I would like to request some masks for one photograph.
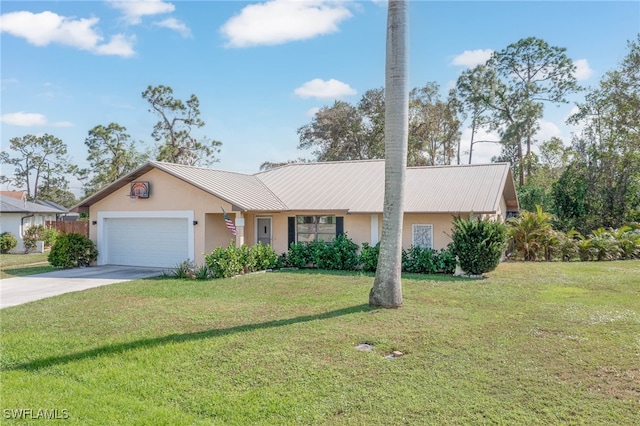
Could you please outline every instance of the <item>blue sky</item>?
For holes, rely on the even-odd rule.
[[[66,142],[73,163],[87,166],[84,141],[89,130],[99,124],[118,123],[126,127],[129,134],[144,147],[153,147],[151,132],[156,119],[140,95],[148,85],[171,85],[177,98],[185,100],[193,93],[199,98],[204,126],[196,134],[224,142],[216,168],[247,173],[256,172],[263,161],[282,161],[310,154],[297,150],[297,129],[311,121],[314,110],[340,99],[356,104],[366,90],[384,86],[384,52],[386,25],[386,3],[382,1],[273,0],[261,2],[227,1],[1,1],[1,149],[7,149],[10,138],[32,134],[51,133]],[[411,88],[435,81],[446,91],[465,68],[484,61],[489,54],[530,35],[567,49],[568,56],[576,63],[579,82],[586,87],[595,85],[604,73],[615,68],[626,52],[626,43],[640,32],[640,1],[532,1],[409,1],[409,72]],[[563,125],[574,104],[547,108],[538,137],[541,141],[557,135],[569,143],[571,132],[577,130]],[[474,162],[487,162],[500,149],[488,143],[474,153]],[[469,130],[463,131],[463,146],[468,145]]]

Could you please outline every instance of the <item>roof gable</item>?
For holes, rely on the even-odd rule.
[[[279,211],[286,208],[275,195],[258,180],[255,176],[232,172],[163,162],[148,162],[122,178],[96,192],[72,208],[72,210],[85,209],[121,188],[138,179],[153,169],[158,169],[219,198],[230,203],[239,210],[264,210]]]

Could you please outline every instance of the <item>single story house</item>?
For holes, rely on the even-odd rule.
[[[358,246],[365,242],[374,245],[379,241],[381,233],[384,190],[384,160],[354,161],[292,164],[254,174],[246,174],[161,162],[149,162],[85,199],[72,209],[89,213],[91,239],[98,245],[98,265],[108,264],[165,267],[172,267],[188,259],[200,265],[204,263],[204,256],[216,247],[228,245],[233,239],[237,245],[269,244],[279,253],[285,253],[291,243],[331,239],[344,231]],[[420,245],[438,249],[449,244],[453,216],[486,215],[504,219],[519,208],[514,182],[509,165],[504,162],[486,165],[413,167],[407,169],[403,232],[403,246]],[[235,229],[235,236],[227,226]]]
[[[46,221],[56,221],[58,215],[67,213],[66,209],[62,207],[54,207],[37,203],[26,201],[26,198],[19,198],[0,194],[0,233],[5,232],[10,232],[18,241],[18,245],[11,251],[17,253],[24,252],[23,237],[28,228],[35,225],[44,225]]]

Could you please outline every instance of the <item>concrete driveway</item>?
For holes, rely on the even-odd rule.
[[[65,293],[83,290],[110,284],[161,275],[167,269],[108,265],[57,271],[23,277],[16,277],[0,280],[0,309],[54,296]]]

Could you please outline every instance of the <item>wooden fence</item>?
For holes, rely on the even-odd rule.
[[[72,233],[77,233],[89,237],[89,221],[82,220],[84,221],[75,221],[71,222],[59,221],[46,221],[46,227],[53,228],[57,229],[61,235]]]

